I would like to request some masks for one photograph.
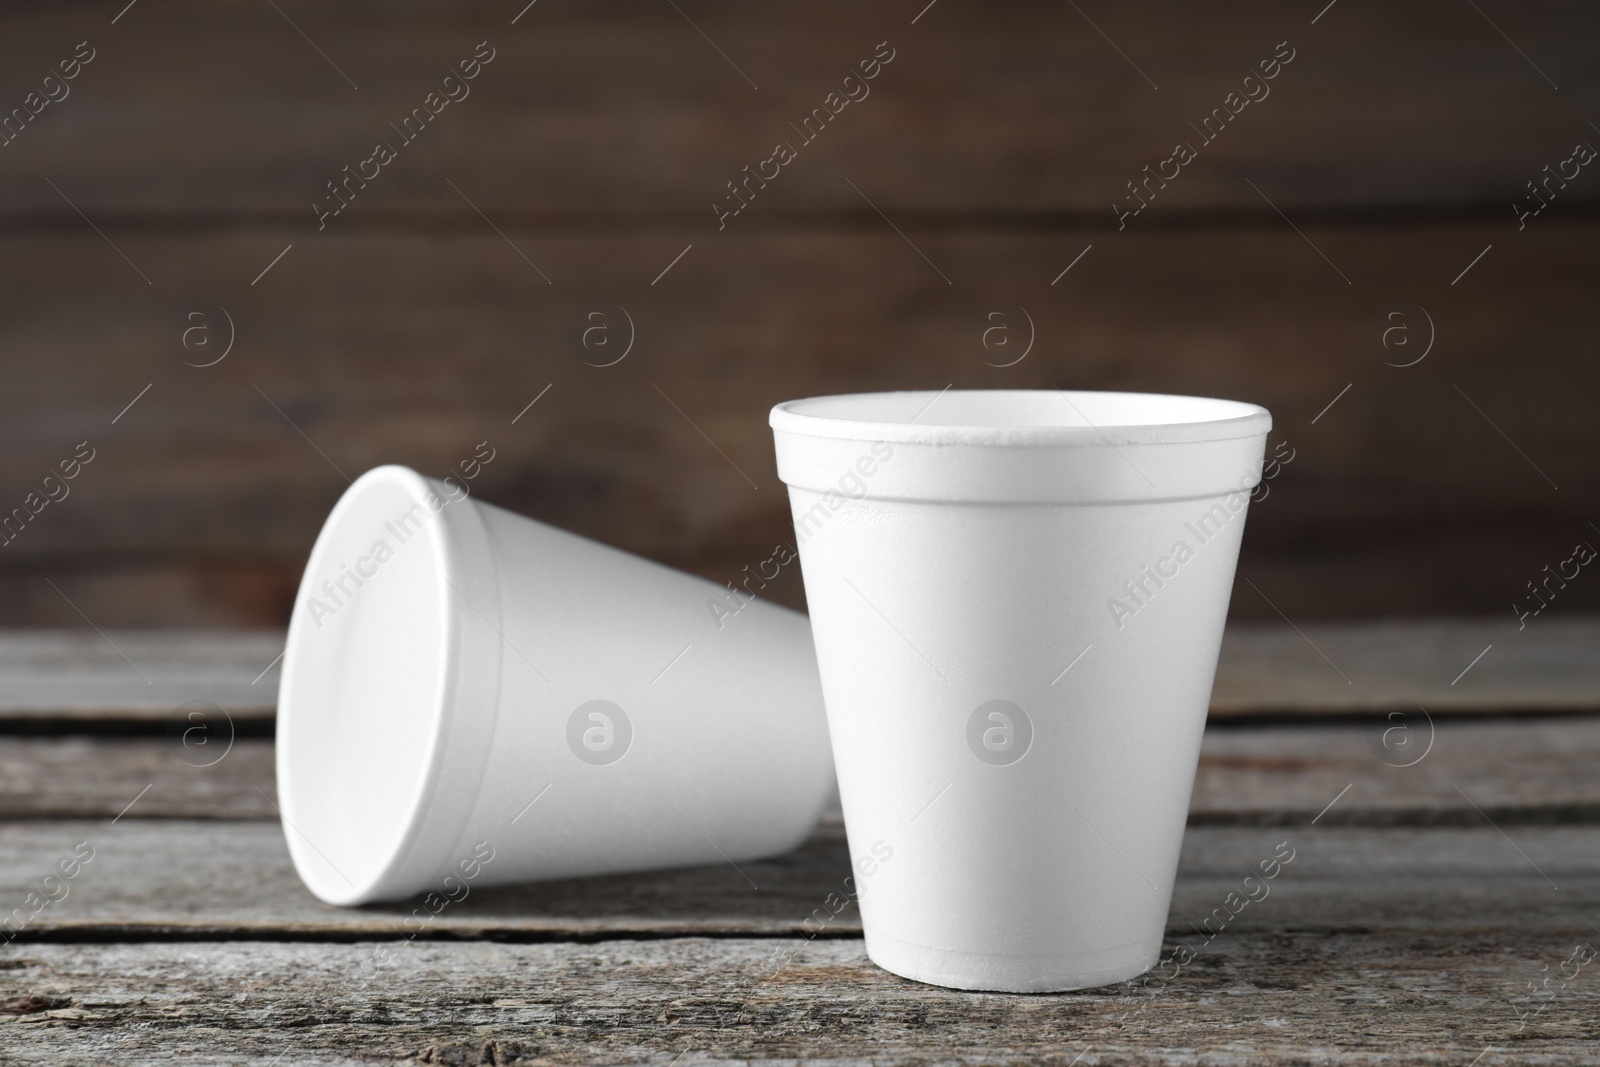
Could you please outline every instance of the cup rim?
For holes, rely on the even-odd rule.
[[[1260,436],[1271,429],[1271,416],[1265,408],[1242,401],[1174,394],[1108,391],[947,389],[942,390],[894,391],[826,395],[782,402],[771,409],[769,424],[775,431],[822,438],[910,444],[1033,447],[1163,444],[1232,440]],[[974,407],[1002,411],[1008,406],[1021,417],[1025,408],[1036,416],[1046,406],[1070,418],[1060,423],[970,417]],[[1129,419],[1126,413],[1142,408],[1152,413],[1147,417]],[[938,411],[941,403],[951,410],[942,423]],[[1064,404],[1047,399],[1059,396]]]
[[[447,735],[468,683],[459,654],[469,621],[451,592],[470,583],[462,542],[473,519],[471,501],[445,498],[423,550],[428,563],[419,581],[430,588],[441,610],[433,621],[428,663],[416,665],[419,680],[429,681],[418,700],[425,711],[404,767],[376,767],[353,759],[347,772],[358,777],[398,776],[410,782],[397,806],[389,813],[388,850],[359,869],[351,869],[341,847],[328,843],[329,856],[318,843],[328,819],[340,818],[324,783],[305,777],[299,770],[300,752],[322,740],[331,701],[329,693],[307,689],[307,678],[329,669],[326,650],[317,649],[303,613],[297,610],[291,618],[280,685],[276,769],[286,839],[303,881],[321,900],[340,905],[360,904],[384,895],[389,884],[417,861],[416,851],[438,803],[437,797],[448,759]],[[372,468],[354,482],[331,511],[309,559],[295,605],[303,601],[314,575],[320,572],[349,530],[371,525],[373,501],[385,490],[397,491],[411,503],[426,505],[429,497],[440,498],[438,486],[416,471],[398,464]],[[372,721],[369,728],[384,729],[384,722]],[[336,865],[336,856],[353,876]]]

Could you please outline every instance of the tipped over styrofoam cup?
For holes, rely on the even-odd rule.
[[[1181,396],[1057,391],[943,391],[829,396],[783,403],[771,411],[779,474],[789,487],[868,954],[881,967],[905,977],[958,988],[1016,991],[1064,990],[1118,982],[1147,970],[1158,959],[1249,495],[1259,479],[1270,414],[1253,404]]]
[[[367,472],[341,497],[316,541],[295,603],[281,682],[277,728],[277,775],[284,830],[296,868],[311,891],[326,902],[350,905],[435,891],[454,901],[459,887],[742,860],[785,852],[805,840],[832,793],[833,776],[813,649],[804,616],[762,601],[735,599],[725,588],[471,499],[460,484],[432,481],[402,466],[384,466]]]

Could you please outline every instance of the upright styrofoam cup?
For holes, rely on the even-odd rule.
[[[771,413],[779,474],[789,489],[869,957],[891,973],[969,990],[1044,991],[1088,987],[1133,978],[1158,959],[1249,495],[1259,480],[1270,415],[1261,407],[1223,400],[1140,394],[1044,391],[944,391],[830,396],[779,404]]]
[[[363,474],[337,503],[314,546],[294,608],[279,696],[276,769],[285,834],[297,871],[314,894],[330,903],[351,905],[438,890],[451,900],[466,881],[480,885],[742,860],[785,852],[805,839],[832,793],[833,777],[813,646],[802,615],[471,499],[460,484],[433,482],[404,467],[386,465]]]

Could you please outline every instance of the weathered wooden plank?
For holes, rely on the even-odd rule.
[[[1244,718],[1281,708],[1314,713],[1374,713],[1377,718],[1396,710],[1415,727],[1430,713],[1451,714],[1600,710],[1600,618],[1549,615],[1520,629],[1510,612],[1498,618],[1288,624],[1231,627],[1225,635],[1212,702],[1214,718]],[[1247,587],[1236,592],[1236,597],[1256,595]]]
[[[166,738],[73,736],[55,737],[0,736],[0,819],[37,818],[114,818],[126,811],[125,819],[181,818],[198,819],[277,819],[274,753],[272,741],[228,735],[225,722],[217,721],[202,731],[184,724]]]
[[[14,631],[0,635],[0,719],[46,721],[125,719],[168,722],[180,745],[188,732],[188,746],[194,749],[214,733],[220,742],[227,738],[229,720],[244,723],[273,717],[285,635],[280,631],[114,631],[106,634],[87,629],[72,631]],[[186,757],[194,763],[205,763],[215,756],[195,750]],[[190,733],[198,725],[209,728]]]
[[[1551,616],[1520,632],[1512,619],[1428,619],[1373,623],[1235,623],[1224,635],[1210,714],[1218,722],[1313,716],[1345,716],[1376,723],[1396,711],[1415,728],[1430,715],[1590,712],[1600,709],[1600,617]],[[279,632],[76,632],[0,633],[0,719],[18,725],[120,720],[167,725],[177,747],[196,722],[210,728],[188,733],[189,750],[175,753],[191,766],[213,760],[216,750],[198,751],[203,738],[226,742],[229,721],[248,731],[273,717],[279,667],[260,673],[284,648]],[[39,758],[70,763],[77,756],[41,748]]]
[[[1187,831],[1168,932],[1183,933],[1235,887],[1252,865],[1286,840],[1294,850],[1293,875],[1273,883],[1271,921],[1293,929],[1562,930],[1600,909],[1600,827],[1522,825],[1410,828],[1339,827],[1305,822],[1295,826],[1195,826]],[[36,910],[18,930],[19,941],[275,938],[346,940],[408,935],[400,924],[412,916],[417,903],[340,910],[317,902],[295,877],[279,827],[268,823],[124,819],[113,825],[104,820],[0,824],[0,896],[15,909],[74,847],[94,850],[61,900]],[[842,830],[824,828],[798,851],[765,861],[711,867],[481,889],[431,917],[425,907],[409,929],[421,938],[526,940],[790,934],[843,885],[851,867]],[[837,936],[860,929],[853,906],[828,921],[826,931]]]
[[[1600,822],[1600,719],[1542,717],[1477,721],[1451,717],[1434,720],[1415,710],[1373,714],[1363,723],[1212,726],[1204,738],[1189,816],[1190,824],[1298,825],[1311,821],[1337,796],[1339,802],[1321,818],[1323,823],[1373,825],[1480,824],[1485,814],[1499,823]],[[102,817],[216,819],[277,819],[272,742],[235,736],[231,748],[221,728],[207,734],[164,738],[104,737],[0,737],[0,819],[62,819]],[[840,825],[837,808],[824,817],[827,825]]]
[[[1487,1064],[1557,1065],[1600,1062],[1600,990],[1592,966],[1533,1000],[1529,992],[1596,936],[1577,920],[1572,932],[1531,935],[1491,928],[1399,934],[1272,929],[1223,934],[1207,945],[1193,934],[1168,944],[1201,946],[1199,956],[1167,982],[1132,983],[1052,997],[964,993],[903,981],[869,964],[860,941],[680,940],[586,944],[412,944],[368,981],[360,976],[380,944],[28,945],[15,949],[0,977],[0,1046],[31,1062],[322,1064],[743,1063],[1174,1064]]]
[[[1210,728],[1205,735],[1190,810],[1190,822],[1301,825],[1316,819],[1325,825],[1481,825],[1489,818],[1497,824],[1600,821],[1600,783],[1593,770],[1600,762],[1600,718],[1560,719],[1541,717],[1479,721],[1457,718],[1435,720],[1415,709],[1376,715],[1361,725],[1293,725],[1259,728],[1227,726]]]
[[[295,236],[287,230],[217,236],[109,233],[160,285],[151,290],[92,229],[15,239],[0,280],[15,297],[0,343],[30,352],[47,336],[51,358],[16,361],[0,404],[0,489],[16,504],[81,440],[98,450],[63,502],[50,504],[7,546],[0,574],[0,624],[82,626],[76,607],[102,628],[197,621],[282,626],[309,544],[349,474],[393,460],[442,476],[487,440],[496,453],[473,486],[482,498],[714,578],[732,581],[793,537],[784,491],[773,472],[768,405],[795,396],[860,389],[1079,386],[1230,395],[1265,403],[1294,456],[1251,513],[1244,553],[1236,612],[1276,619],[1263,594],[1294,619],[1492,610],[1505,612],[1584,538],[1600,430],[1583,405],[1597,387],[1588,316],[1597,226],[1301,227],[1358,285],[1352,290],[1292,229],[1121,235],[907,231],[955,285],[950,287],[880,219],[875,229],[732,235],[709,243],[689,229],[596,236],[505,231],[557,283],[549,286],[486,224],[473,236],[336,235],[296,246],[256,287],[248,284]],[[213,368],[186,367],[171,350],[183,309],[197,299],[226,307],[237,329],[234,353]],[[599,298],[627,309],[637,343],[616,367],[586,366],[568,344],[569,327]],[[1413,368],[1383,366],[1397,293],[1428,310],[1440,337],[1436,352]],[[1014,368],[986,366],[982,337],[1002,307],[1022,343],[1026,309],[1037,341]],[[1537,632],[1557,612],[1600,608],[1600,584],[1580,577],[1528,629]],[[802,585],[790,567],[765,592],[798,605]],[[1494,430],[1497,425],[1560,486],[1558,493]],[[1496,246],[1457,287],[1448,282],[1490,242]],[[1056,287],[1049,284],[1090,242],[1095,246]],[[1426,329],[1419,308],[1405,313],[1419,345]],[[691,242],[694,246],[655,287],[649,284]]]
[[[1600,75],[1585,44],[1600,31],[1600,16],[1590,4],[1504,4],[1492,23],[1471,8],[1438,0],[1402,5],[1347,5],[1326,14],[1257,2],[1132,9],[1103,4],[944,5],[916,20],[921,5],[698,6],[682,13],[648,3],[538,7],[513,26],[507,4],[486,2],[373,13],[355,2],[284,11],[191,2],[141,6],[114,25],[78,6],[42,5],[7,12],[1,64],[18,72],[8,109],[87,37],[97,57],[7,148],[0,198],[10,213],[40,213],[80,223],[44,179],[50,176],[92,214],[288,214],[308,240],[316,229],[310,203],[385,140],[400,151],[337,224],[385,210],[452,213],[463,226],[480,222],[444,181],[451,178],[488,212],[689,212],[709,226],[727,184],[788,141],[800,154],[756,201],[757,211],[864,211],[845,174],[882,204],[905,211],[1086,212],[1110,224],[1112,202],[1186,141],[1201,153],[1156,200],[1154,223],[1164,211],[1226,207],[1273,219],[1248,177],[1284,207],[1490,204],[1510,221],[1512,199],[1594,133],[1566,99],[1593,95]],[[495,60],[408,145],[393,127],[487,38]],[[796,126],[885,40],[895,58],[811,145]],[[1291,61],[1209,146],[1196,127],[1276,51]],[[1561,207],[1600,196],[1592,177],[1560,191]]]

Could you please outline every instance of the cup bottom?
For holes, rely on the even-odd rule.
[[[1027,993],[1060,992],[1108,985],[1132,979],[1153,967],[1160,957],[1162,935],[1112,949],[1085,953],[1038,955],[998,955],[969,953],[909,943],[881,934],[866,934],[867,956],[878,966],[894,974],[920,982],[963,990]]]

